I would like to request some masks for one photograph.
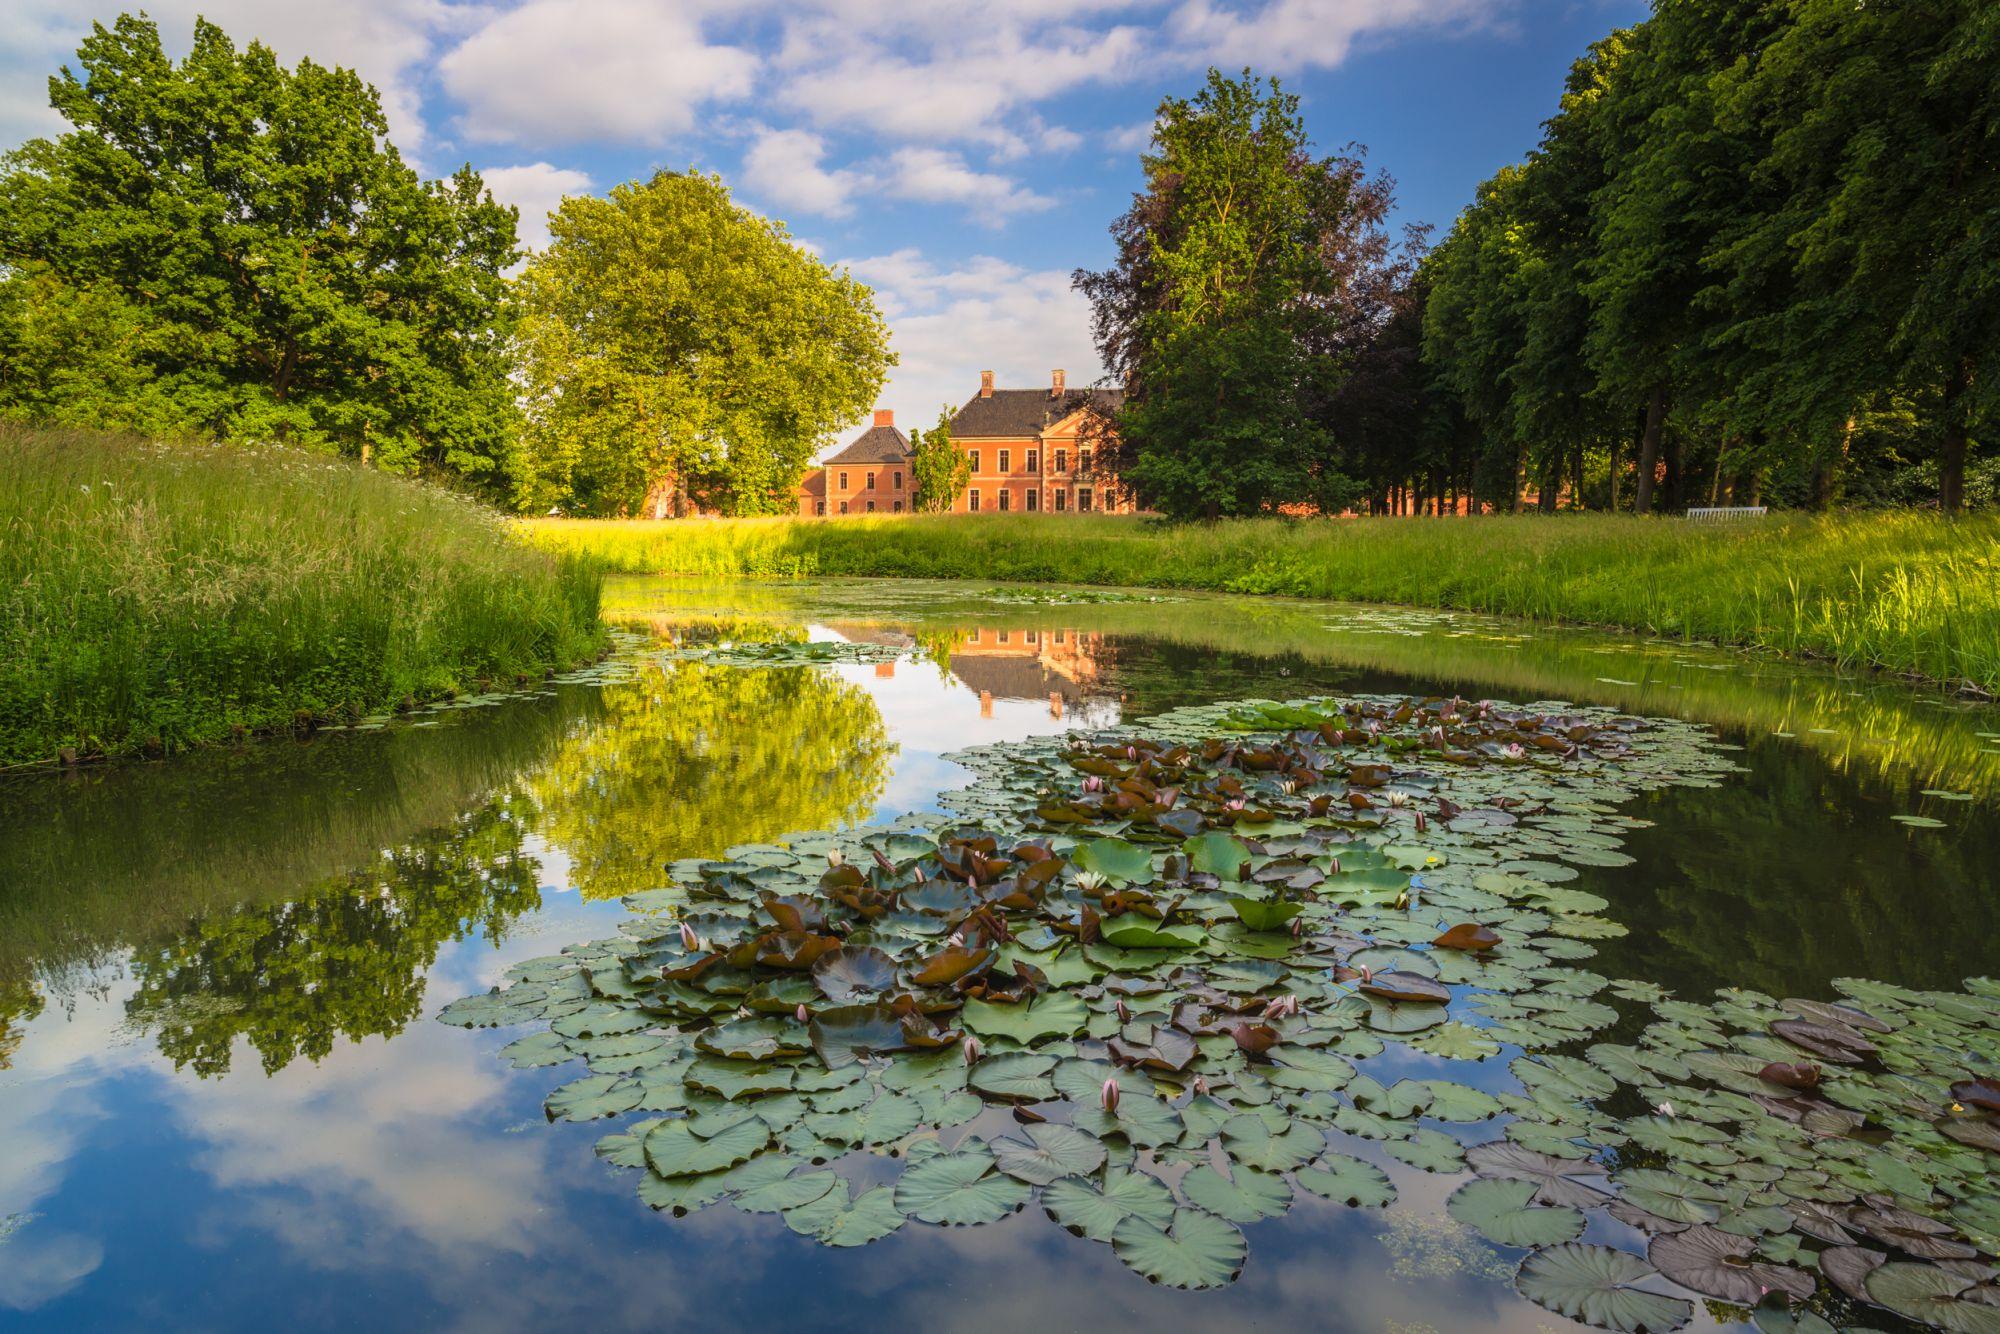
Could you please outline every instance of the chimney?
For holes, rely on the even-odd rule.
[[[1064,397],[1066,376],[1064,369],[1054,369],[1052,373],[1052,379],[1051,398],[1058,399]]]
[[[980,398],[991,398],[994,391],[994,371],[985,369],[981,374]]]
[[[894,427],[893,409],[876,408],[873,414],[873,426],[878,427]]]

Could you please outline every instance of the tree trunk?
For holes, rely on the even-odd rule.
[[[1856,420],[1850,416],[1845,423],[1838,453],[1832,456],[1820,456],[1816,461],[1810,480],[1809,505],[1814,511],[1823,512],[1830,508],[1834,498],[1837,470],[1848,454]]]
[[[1968,440],[1966,414],[1957,406],[1972,383],[1973,362],[1969,357],[1962,360],[1943,393],[1944,422],[1939,459],[1939,508],[1944,514],[1957,514],[1964,509],[1964,477]]]
[[[1634,506],[1635,513],[1646,514],[1651,512],[1667,398],[1667,387],[1663,383],[1655,386],[1648,401],[1641,436]]]

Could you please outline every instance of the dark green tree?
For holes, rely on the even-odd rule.
[[[950,432],[952,410],[945,404],[935,426],[926,431],[913,431],[911,437],[912,452],[913,508],[921,512],[943,513],[948,511],[969,482],[972,470],[970,455],[954,446]]]
[[[420,180],[393,148],[377,92],[351,71],[303,61],[288,70],[260,43],[239,51],[216,25],[198,21],[190,54],[175,65],[151,20],[124,14],[110,28],[95,24],[71,68],[50,79],[51,103],[72,127],[55,140],[32,140],[0,163],[0,409],[18,415],[97,421],[220,437],[277,438],[373,459],[387,469],[451,473],[495,492],[513,415],[506,356],[505,269],[515,258],[515,211],[496,204],[468,166],[445,182]]]

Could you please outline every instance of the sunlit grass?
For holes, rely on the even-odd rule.
[[[161,444],[107,435],[0,427],[0,762],[1,767],[53,760],[66,748],[81,754],[169,750],[256,731],[349,716],[487,681],[502,682],[588,657],[602,640],[597,617],[600,575],[591,562],[531,549],[498,516],[459,496],[343,462],[284,449]]]
[[[1729,527],[1609,516],[1500,516],[1469,520],[1255,520],[1172,527],[1116,516],[859,517],[833,521],[779,519],[669,522],[540,520],[527,525],[537,541],[557,550],[588,554],[626,572],[721,576],[857,575],[1072,582],[1282,594],[1477,610],[1543,620],[1603,624],[1696,640],[1760,646],[1794,654],[2000,690],[2000,517],[1948,520],[1916,513],[1782,518]]]

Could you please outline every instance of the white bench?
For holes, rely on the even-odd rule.
[[[1690,508],[1686,513],[1687,519],[1694,522],[1728,522],[1764,518],[1767,513],[1767,506]]]

